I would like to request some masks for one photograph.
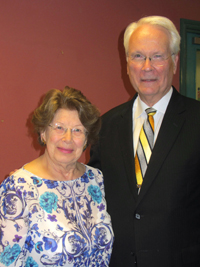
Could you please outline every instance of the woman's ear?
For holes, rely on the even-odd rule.
[[[40,134],[41,141],[45,146],[46,144],[46,132],[45,131],[41,133]]]
[[[83,151],[85,151],[87,147],[87,139],[86,139],[83,147]]]

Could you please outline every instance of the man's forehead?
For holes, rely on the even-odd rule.
[[[140,25],[132,34],[129,41],[129,48],[135,45],[138,46],[140,46],[140,41],[144,45],[148,46],[148,42],[155,43],[155,45],[160,46],[166,47],[166,46],[170,45],[170,35],[168,31],[168,30],[163,27],[158,25],[144,24],[142,25]]]
[[[131,37],[134,35],[138,35],[140,36],[141,34],[146,35],[156,35],[156,33],[167,35],[168,38],[170,38],[170,34],[169,31],[165,28],[159,25],[153,24],[141,24],[143,25],[139,25],[132,34]]]

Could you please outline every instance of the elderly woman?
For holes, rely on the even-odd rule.
[[[77,162],[86,146],[96,141],[100,127],[100,113],[85,97],[80,91],[67,87],[62,91],[54,89],[48,92],[41,106],[35,110],[32,121],[39,136],[39,143],[45,146],[45,152],[40,157],[25,165],[8,178],[1,184],[0,191],[1,200],[0,219],[0,266],[23,266],[27,267],[46,266],[108,266],[112,250],[113,240],[113,234],[110,217],[106,210],[103,177],[99,170]]]

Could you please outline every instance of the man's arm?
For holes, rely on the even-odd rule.
[[[88,163],[88,165],[101,170],[101,166],[100,151],[99,143],[96,144],[92,146],[91,145],[90,154],[90,159]]]

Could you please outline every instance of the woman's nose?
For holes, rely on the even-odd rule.
[[[73,138],[72,134],[72,130],[68,128],[64,134],[62,140],[69,141],[71,141]]]

